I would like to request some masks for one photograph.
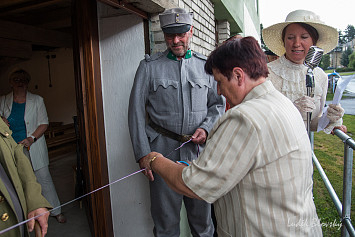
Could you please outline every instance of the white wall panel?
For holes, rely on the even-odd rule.
[[[101,74],[103,96],[106,142],[110,183],[138,170],[139,167],[134,158],[128,127],[128,107],[130,91],[134,80],[134,76],[140,60],[144,59],[144,40],[143,23],[142,19],[134,15],[115,16],[107,6],[101,4],[99,7],[99,16],[102,15],[99,21]],[[148,180],[141,174],[137,174],[122,181],[113,184],[110,188],[114,232],[115,236],[152,236],[153,225],[150,214],[150,205]]]

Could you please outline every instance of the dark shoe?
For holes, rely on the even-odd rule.
[[[67,220],[65,216],[61,213],[61,214],[56,215],[55,218],[57,219],[58,223],[66,223]]]

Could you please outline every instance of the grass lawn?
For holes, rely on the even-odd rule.
[[[339,75],[343,76],[350,75],[354,74],[354,72],[340,72]],[[331,73],[335,70],[326,70],[323,72],[327,73]]]
[[[343,167],[344,143],[336,136],[328,135],[323,132],[314,133],[314,152],[339,198],[342,202],[343,182]],[[315,166],[314,169],[314,187],[313,191],[314,193],[314,201],[316,206],[319,219],[321,220],[323,233],[324,236],[341,236],[341,230],[338,228],[340,224],[340,218],[329,194]],[[347,126],[348,132],[347,134],[354,139],[355,129],[355,115],[344,115],[343,120],[343,124]],[[352,188],[352,199],[351,218],[353,226],[355,225],[355,177],[354,167],[353,169]]]

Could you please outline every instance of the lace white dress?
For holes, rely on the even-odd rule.
[[[290,61],[283,55],[276,60],[271,62],[267,65],[270,73],[268,79],[273,83],[274,87],[288,98],[293,102],[303,96],[307,95],[306,82],[306,76],[308,67],[303,64],[296,64]],[[316,108],[312,111],[311,126],[311,130],[316,131],[317,129],[318,121],[322,114],[322,110],[325,104],[328,86],[328,79],[326,73],[320,68],[318,67],[313,70],[315,88],[314,89],[314,96]],[[342,118],[341,120],[334,123],[330,123],[324,130],[326,133],[330,133],[335,126],[340,126],[342,123]],[[306,127],[307,119],[307,113],[301,112]]]

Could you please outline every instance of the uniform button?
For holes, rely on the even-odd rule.
[[[1,220],[5,222],[6,221],[8,220],[9,216],[7,213],[5,213],[1,216]]]
[[[2,196],[0,196],[0,203],[4,201],[4,197]]]
[[[4,135],[7,137],[9,136],[9,133],[7,132],[6,131]]]

